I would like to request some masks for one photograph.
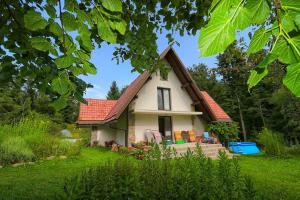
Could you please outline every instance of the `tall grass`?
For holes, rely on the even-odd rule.
[[[262,144],[263,150],[264,150],[266,155],[273,156],[285,156],[287,152],[286,151],[286,150],[283,137],[280,134],[273,132],[270,130],[266,128],[264,128],[258,137],[258,142],[261,146]]]
[[[199,148],[196,154],[189,151],[183,158],[177,159],[172,159],[172,150],[168,149],[162,150],[166,152],[158,152],[160,148],[156,148],[147,155],[144,160],[137,162],[132,162],[132,160],[126,158],[104,164],[96,168],[85,171],[80,175],[66,180],[63,194],[59,195],[58,199],[155,199],[234,199],[238,200],[249,199],[255,199],[256,193],[253,187],[246,187],[252,184],[251,180],[242,176],[240,172],[240,168],[236,159],[230,161],[224,153],[220,153],[220,159],[216,164],[210,159],[206,159]]]
[[[73,144],[67,141],[62,140],[57,133],[55,134],[50,133],[53,127],[57,126],[46,116],[34,113],[33,113],[28,116],[22,119],[16,124],[2,125],[0,127],[0,150],[1,154],[0,159],[0,165],[5,165],[25,161],[30,161],[39,159],[44,158],[49,156],[68,155],[73,155],[78,154],[80,150],[80,146],[76,144]]]

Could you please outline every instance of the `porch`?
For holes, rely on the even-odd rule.
[[[219,151],[225,151],[226,155],[230,158],[232,158],[232,154],[224,147],[220,144],[213,144],[203,143],[199,143],[199,145],[201,148],[204,155],[212,159],[218,159],[218,158]],[[174,144],[170,145],[170,147],[175,149],[177,153],[177,156],[180,157],[184,155],[188,150],[189,149],[193,152],[195,153],[197,147],[197,143],[195,142],[189,142],[191,143],[179,144]]]

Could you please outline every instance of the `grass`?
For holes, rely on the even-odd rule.
[[[104,149],[96,148],[83,148],[80,156],[65,159],[67,160],[58,160],[44,161],[34,165],[30,165],[15,168],[11,167],[0,169],[0,198],[7,199],[53,199],[58,192],[62,191],[63,184],[65,177],[69,177],[80,172],[86,168],[96,166],[108,160],[114,160],[124,155],[121,155]],[[300,199],[300,156],[295,156],[283,159],[269,158],[261,155],[259,156],[242,156],[239,158],[241,167],[243,173],[248,175],[253,179],[256,189],[272,195],[276,199]]]
[[[34,165],[29,165],[21,167],[9,167],[0,169],[0,198],[7,199],[53,199],[57,193],[62,190],[64,179],[80,172],[86,168],[96,166],[106,161],[116,159],[122,155],[103,149],[87,148],[83,148],[80,156],[66,159],[67,160],[61,160],[57,159],[49,161],[44,161]]]
[[[243,173],[248,175],[251,177],[255,184],[256,189],[264,193],[277,199],[300,199],[300,156],[293,156],[286,158],[275,158],[267,157],[263,155],[256,156],[244,156],[240,157],[240,165]]]

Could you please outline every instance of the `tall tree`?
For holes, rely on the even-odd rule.
[[[106,97],[108,100],[115,100],[119,99],[120,95],[120,91],[117,85],[116,81],[113,81]]]
[[[217,56],[218,62],[218,67],[217,71],[221,78],[224,83],[229,86],[233,105],[238,112],[240,124],[242,128],[243,138],[246,142],[247,138],[244,116],[243,111],[243,99],[245,92],[247,84],[247,79],[246,75],[249,69],[247,63],[246,55],[242,48],[235,43],[230,46],[221,54]]]

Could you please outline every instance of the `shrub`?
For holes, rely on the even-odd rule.
[[[80,139],[82,145],[84,146],[88,146],[90,145],[91,131],[89,128],[77,128],[75,124],[69,124],[68,123],[67,128],[70,132],[71,130],[72,136],[75,139]]]
[[[172,155],[172,150],[167,148],[162,152],[158,152],[159,148],[154,147],[145,157],[143,161],[135,162],[125,157],[114,162],[108,162],[98,167],[83,172],[81,175],[65,180],[64,193],[59,195],[59,199],[237,199],[250,199],[246,195],[250,194],[254,199],[256,195],[253,186],[248,190],[247,185],[252,186],[250,178],[245,179],[240,173],[240,169],[237,160],[229,160],[224,153],[220,153],[220,159],[217,165],[213,163],[211,159],[206,159],[202,153],[201,149],[197,150],[196,154],[191,152],[187,153],[183,158],[175,159],[171,159]],[[164,155],[164,159],[160,158]]]
[[[266,155],[273,156],[284,156],[286,155],[286,151],[283,138],[280,134],[273,132],[270,130],[266,128],[264,128],[258,137],[258,142],[263,148],[266,154]]]
[[[0,148],[0,163],[4,165],[5,165],[11,164],[19,162],[30,161],[33,159],[34,155],[32,151],[28,146],[23,138],[19,137],[11,137],[1,143]]]
[[[219,122],[215,123],[209,124],[207,128],[209,132],[216,133],[220,141],[224,142],[228,142],[228,140],[233,140],[238,139],[239,126],[238,123],[234,122]]]

